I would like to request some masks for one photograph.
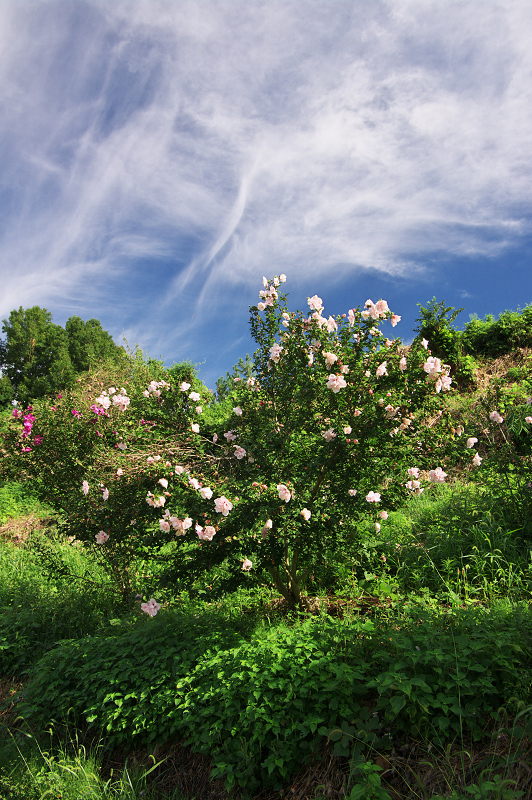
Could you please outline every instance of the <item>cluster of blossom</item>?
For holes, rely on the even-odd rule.
[[[146,603],[142,603],[140,607],[142,611],[152,617],[153,617],[157,614],[161,607],[162,606],[152,598]]]
[[[125,388],[121,388],[118,392],[114,387],[110,387],[108,392],[104,390],[98,398],[96,398],[95,403],[105,410],[109,409],[113,405],[117,407],[121,411],[125,411],[130,403],[130,399]],[[97,413],[102,413],[101,411],[97,411],[94,405],[90,408]]]
[[[170,388],[170,384],[163,380],[158,382],[152,379],[147,389],[143,391],[143,396],[147,398],[151,396],[158,399],[161,395],[161,389],[164,388],[168,390]]]
[[[451,377],[449,376],[450,366],[448,365],[442,365],[440,359],[432,356],[429,356],[423,366],[424,371],[435,381],[435,388],[438,393],[442,390],[446,391],[450,390],[452,381]]]
[[[286,280],[286,276],[282,274],[278,277],[274,277],[273,282],[270,286],[267,279],[264,276],[262,281],[264,289],[259,292],[259,296],[261,300],[258,304],[259,310],[263,311],[268,306],[272,307],[274,304],[274,300],[278,298],[278,293],[276,289],[280,283],[284,283]]]

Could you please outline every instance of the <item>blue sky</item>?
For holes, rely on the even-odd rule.
[[[370,0],[107,0],[98,3],[81,0],[0,0],[0,320],[20,306],[44,305],[61,325],[70,316],[97,317],[119,342],[122,336],[169,363],[186,359],[196,363],[208,386],[254,347],[248,333],[248,306],[257,303],[262,277],[286,272],[291,308],[305,308],[307,295],[322,296],[327,316],[383,297],[403,320],[394,331],[409,342],[418,308],[433,297],[465,310],[458,322],[532,303],[532,97],[532,5],[526,0]]]

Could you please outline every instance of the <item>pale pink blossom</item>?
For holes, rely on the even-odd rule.
[[[348,385],[342,375],[330,375],[326,385],[328,389],[329,388],[335,393],[339,393],[340,389],[344,388]]]
[[[158,480],[158,484],[160,485],[165,489],[169,488],[168,487],[168,480],[164,478],[162,478]]]
[[[328,332],[331,333],[335,330],[337,330],[337,324],[333,317],[329,316],[326,322],[325,326]]]
[[[270,353],[270,359],[276,363],[278,363],[280,358],[280,355],[283,350],[282,346],[278,344],[275,344],[269,349]]]
[[[150,456],[146,458],[148,464],[150,464],[154,463],[154,458],[151,456]]]
[[[349,489],[348,492],[349,495],[353,497],[356,496],[357,492],[357,490],[355,489]]]
[[[223,434],[227,441],[229,442],[235,440],[237,437],[235,431],[228,431]]]
[[[271,519],[268,519],[265,524],[261,530],[262,537],[265,538],[267,537],[269,530],[271,530],[273,523]]]
[[[243,459],[246,455],[246,450],[240,446],[235,446],[235,450],[234,454],[237,459],[239,460]]]
[[[423,348],[426,349],[428,348],[428,344],[429,344],[428,340],[424,339],[423,338],[421,343]]]
[[[418,478],[419,476],[419,468],[415,467],[408,469],[408,475],[414,478]]]
[[[476,453],[472,460],[472,464],[476,466],[480,466],[482,459],[479,455],[480,454]]]
[[[351,327],[354,325],[355,321],[355,314],[354,309],[350,309],[348,313],[348,318],[349,326]]]
[[[387,375],[387,362],[383,362],[383,363],[379,365],[376,371],[376,376],[378,377],[382,377],[383,375]]]
[[[307,521],[310,519],[311,515],[311,511],[306,508],[303,508],[300,513],[304,520]]]
[[[405,485],[407,489],[418,495],[422,493],[425,490],[421,488],[421,486],[420,481],[416,480],[410,480],[412,481],[408,481]]]
[[[252,568],[252,563],[249,559],[245,558],[243,562],[241,570],[245,571],[250,571]]]
[[[448,474],[444,472],[441,467],[437,467],[437,468],[429,472],[429,478],[431,482],[436,483],[443,483]]]
[[[102,492],[102,497],[104,501],[107,501],[109,497],[109,492],[107,488],[108,487],[105,487]]]
[[[258,310],[260,311],[264,311],[266,307],[266,304],[263,302],[259,302],[257,305]]]
[[[377,493],[373,491],[370,491],[366,496],[366,501],[369,502],[380,502],[381,498],[381,497],[380,493]]]
[[[96,398],[95,402],[102,406],[104,409],[108,409],[111,405],[111,401],[108,397],[103,394],[100,397]]]
[[[357,417],[362,414],[362,410],[358,409],[355,409],[353,413],[353,416]]]
[[[380,523],[376,522],[375,525],[375,529],[377,533],[379,533],[381,529],[381,527]]]
[[[289,327],[290,321],[290,316],[287,312],[283,312],[282,317],[283,317],[282,321],[282,325],[287,328]]]
[[[118,445],[118,449],[122,450],[120,451],[125,451],[127,448],[127,443],[123,442],[119,442]]]
[[[149,491],[146,498],[146,502],[152,507],[162,507],[165,505],[166,499],[163,495],[159,496],[155,496]]]
[[[233,408],[233,412],[238,416],[242,416],[243,411],[242,410],[239,406]]]
[[[206,526],[204,530],[200,525],[196,524],[195,529],[198,535],[199,539],[207,541],[211,541],[216,532],[215,528],[212,526]]]
[[[194,433],[198,434],[200,430],[199,424],[198,423],[194,423],[191,425],[191,429]]]
[[[401,320],[401,316],[396,314],[393,314],[391,318],[391,323],[392,327],[395,327]]]
[[[287,486],[283,484],[278,484],[277,488],[279,499],[285,502],[289,502],[291,498],[291,494]]]
[[[198,393],[194,391],[189,394],[189,398],[194,402],[199,402],[201,398],[199,393]]]
[[[312,298],[308,298],[308,304],[311,310],[321,311],[323,308],[323,302],[321,298],[316,295],[315,294]]]
[[[171,526],[170,522],[166,519],[160,519],[159,524],[161,531],[165,532],[169,532],[171,527]]]
[[[344,434],[348,435],[351,434],[352,430],[353,429],[349,426],[345,426],[343,429]]]
[[[504,420],[504,419],[500,414],[498,411],[492,411],[490,414],[490,420],[499,424],[501,424]]]
[[[286,282],[286,278],[287,279],[285,274],[281,274],[280,276],[279,274],[279,279],[280,283],[282,283]]]
[[[376,309],[380,316],[384,316],[390,310],[387,301],[383,300],[379,300],[375,305]]]
[[[327,366],[331,366],[338,360],[338,356],[336,354],[329,352],[323,352],[322,355],[324,357]]]
[[[344,375],[349,373],[349,369],[348,365],[342,365],[342,367],[340,369],[341,374],[343,374]]]
[[[198,480],[194,478],[189,478],[188,482],[191,487],[195,490],[199,490],[200,488],[200,484]]]
[[[120,411],[125,411],[130,403],[130,398],[121,394],[118,394],[113,396],[113,404],[117,406]]]
[[[265,289],[268,285],[268,281],[266,277],[264,276],[263,275],[262,282],[264,288],[265,286]]]
[[[191,387],[191,385],[190,384],[186,382],[182,382],[179,386],[179,389],[183,392],[187,392]]]
[[[436,377],[438,373],[442,372],[442,367],[441,360],[433,356],[429,356],[423,366],[424,371],[428,373],[432,377]]]
[[[379,513],[379,517],[384,520],[388,519],[389,514],[388,513],[386,510],[381,510]]]
[[[207,487],[204,487],[200,489],[200,495],[202,499],[206,499],[208,500],[212,498],[213,493],[211,488]]]
[[[182,525],[184,530],[186,530],[190,528],[192,526],[193,522],[191,518],[190,517],[186,517],[183,521]]]
[[[109,536],[105,531],[101,530],[95,536],[96,541],[98,544],[102,544],[106,542],[109,538]]]
[[[175,473],[176,475],[180,475],[184,473],[185,472],[185,468],[183,466],[177,465],[175,468]]]
[[[471,448],[478,442],[478,438],[474,437],[469,437],[471,438],[468,438],[466,443],[466,447],[470,449]]]
[[[89,485],[87,481],[85,479],[82,483],[82,491],[85,496],[88,494],[89,490]]]
[[[399,365],[400,370],[403,372],[406,370],[407,364],[406,357],[403,356],[400,360]]]
[[[526,417],[525,418],[525,422],[527,422],[527,424],[532,424],[532,416],[528,416]]]
[[[329,430],[323,431],[321,433],[322,437],[328,442],[329,442],[338,435],[334,432],[332,428],[327,429]]]
[[[197,414],[202,414],[202,410],[203,410],[201,406],[196,406],[195,410]]]
[[[313,351],[310,351],[308,354],[308,365],[310,368],[314,362],[314,355]]]
[[[232,509],[234,505],[223,495],[219,498],[215,499],[215,509],[217,513],[221,513],[226,517]]]
[[[161,607],[162,606],[152,598],[146,603],[141,604],[141,610],[145,613],[152,617],[156,616]]]
[[[452,379],[450,376],[446,375],[442,375],[440,380],[441,380],[442,387],[444,391],[449,391],[451,387]]]
[[[121,476],[123,475],[123,471],[122,468],[118,468],[116,472],[116,475],[120,477]]]

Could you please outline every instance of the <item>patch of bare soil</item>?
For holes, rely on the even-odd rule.
[[[42,531],[56,524],[54,518],[43,518],[33,514],[24,516],[10,519],[4,525],[0,526],[0,541],[9,542],[18,546],[22,545],[34,531]]]

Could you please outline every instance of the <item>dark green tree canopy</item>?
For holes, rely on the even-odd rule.
[[[124,351],[114,343],[110,334],[103,330],[99,321],[93,319],[85,322],[78,317],[71,317],[66,324],[66,329],[52,322],[52,314],[43,308],[36,306],[28,309],[20,308],[11,312],[8,319],[4,319],[2,329],[6,338],[0,344],[0,365],[5,385],[2,394],[4,401],[14,393],[22,403],[55,392],[71,384],[77,373],[85,371],[97,362],[108,360],[116,361],[123,357]]]

